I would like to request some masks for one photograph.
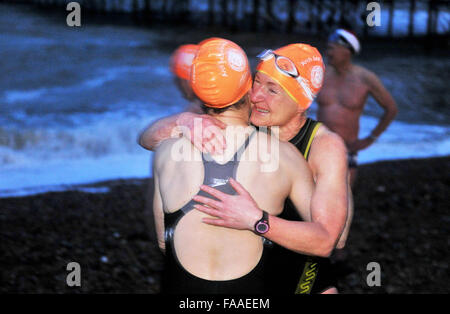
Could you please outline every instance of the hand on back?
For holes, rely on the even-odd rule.
[[[196,148],[205,153],[215,154],[224,152],[226,145],[223,131],[226,127],[226,124],[217,119],[216,119],[209,115],[205,114],[197,114],[189,112],[182,113],[177,121],[178,128],[179,126],[183,135],[184,136],[191,141]]]

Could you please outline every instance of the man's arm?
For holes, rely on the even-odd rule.
[[[386,129],[398,113],[398,108],[393,98],[376,75],[370,71],[366,76],[366,81],[369,88],[369,92],[374,98],[380,106],[384,109],[384,113],[379,122],[375,128],[370,134],[376,137],[380,136]]]
[[[384,113],[378,122],[377,126],[374,128],[369,136],[363,139],[360,139],[353,143],[349,145],[349,151],[354,152],[364,149],[373,144],[378,137],[386,130],[389,125],[394,119],[398,112],[398,108],[395,101],[379,79],[375,74],[367,70],[364,74],[364,79],[369,89],[369,93],[377,102],[383,109]]]

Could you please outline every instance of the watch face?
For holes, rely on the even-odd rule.
[[[265,222],[258,222],[258,224],[256,226],[256,231],[259,233],[266,233],[268,231],[269,227],[267,223]]]

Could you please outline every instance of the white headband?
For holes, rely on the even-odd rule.
[[[359,53],[361,49],[360,44],[356,36],[349,32],[343,29],[337,29],[336,32],[339,35],[345,38],[347,41],[353,48],[355,52],[355,53]]]

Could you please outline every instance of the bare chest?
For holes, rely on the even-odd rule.
[[[367,99],[368,95],[368,86],[356,75],[348,75],[342,78],[335,75],[329,75],[318,97],[318,101],[321,106],[327,106],[338,105],[350,110],[362,110]]]

